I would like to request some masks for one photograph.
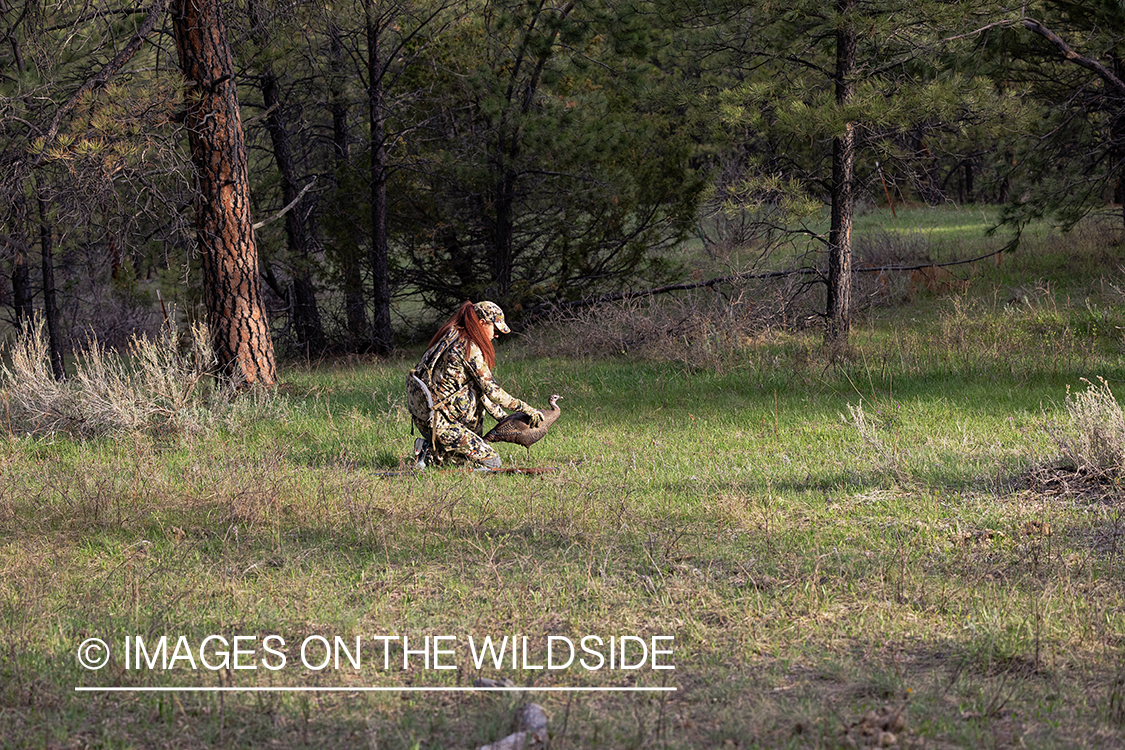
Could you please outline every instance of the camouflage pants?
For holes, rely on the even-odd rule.
[[[433,415],[432,427],[429,405],[424,392],[412,376],[407,375],[407,403],[413,422],[427,443],[426,464],[461,465],[471,462],[498,469],[501,461],[498,452],[480,436],[483,415],[478,416],[471,425],[452,419],[446,411],[439,407]]]

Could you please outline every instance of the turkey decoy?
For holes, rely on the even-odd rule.
[[[547,432],[550,427],[558,418],[561,412],[556,402],[562,397],[554,393],[549,400],[550,410],[539,410],[544,417],[538,427],[531,428],[527,415],[523,412],[515,412],[502,419],[483,438],[489,442],[508,442],[523,445],[526,449],[530,461],[530,446],[540,440]]]

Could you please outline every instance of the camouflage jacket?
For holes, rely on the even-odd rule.
[[[507,415],[501,406],[511,410],[529,412],[534,408],[509,394],[497,384],[478,346],[451,329],[443,339],[426,351],[413,373],[429,387],[434,404],[434,408],[450,421],[463,423],[479,431],[484,409],[498,421]]]

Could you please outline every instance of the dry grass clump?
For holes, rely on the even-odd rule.
[[[1125,466],[1125,417],[1107,382],[1099,377],[1096,384],[1084,379],[1088,389],[1079,393],[1071,393],[1068,386],[1066,402],[1066,421],[1048,424],[1047,429],[1060,451],[1064,467],[1078,473],[1107,478],[1119,478]]]
[[[893,439],[885,439],[878,428],[877,421],[872,419],[864,410],[862,401],[854,406],[848,402],[847,408],[851,417],[851,421],[863,442],[877,458],[877,465],[880,472],[886,475],[891,476],[901,483],[905,483],[908,478],[903,466],[903,457]]]
[[[17,340],[10,351],[10,367],[0,363],[0,396],[4,404],[5,427],[10,431],[32,434],[64,433],[84,437],[123,431],[180,431],[196,427],[209,395],[202,385],[215,364],[207,328],[197,324],[190,329],[185,350],[181,352],[176,338],[167,332],[155,338],[132,337],[125,354],[108,351],[95,339],[90,340],[86,349],[76,355],[74,375],[61,382],[53,378],[44,328],[42,323]]]
[[[794,326],[807,312],[794,304],[794,287],[799,281],[782,281],[751,286],[728,286],[723,289],[703,289],[661,298],[649,297],[620,301],[565,311],[537,327],[526,343],[530,356],[604,357],[627,356],[642,360],[680,362],[696,367],[715,369],[747,348],[753,338],[770,329]]]

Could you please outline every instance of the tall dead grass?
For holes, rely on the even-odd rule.
[[[535,357],[562,356],[579,358],[624,356],[648,361],[679,362],[695,367],[720,371],[733,360],[740,358],[757,337],[772,329],[796,327],[812,313],[803,302],[795,302],[798,279],[749,285],[727,286],[659,297],[649,297],[620,301],[566,311],[537,326],[533,334],[524,341],[529,355]]]
[[[137,431],[180,432],[200,426],[200,417],[214,401],[216,386],[207,380],[215,365],[208,329],[200,324],[189,329],[184,349],[169,331],[153,338],[133,336],[124,353],[107,350],[96,338],[89,340],[86,349],[76,354],[73,375],[60,382],[53,377],[44,326],[41,322],[11,346],[10,365],[0,363],[0,400],[3,406],[3,427],[10,433],[33,434],[63,433],[84,438],[108,433]]]

